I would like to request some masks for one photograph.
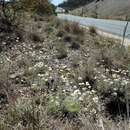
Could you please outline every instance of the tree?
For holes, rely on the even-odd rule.
[[[41,15],[44,14],[52,14],[53,12],[52,5],[51,7],[50,1],[46,0],[19,0],[21,4],[21,5],[25,11],[37,13]]]
[[[8,1],[4,0],[0,0],[0,3],[2,8],[1,12],[3,13],[1,13],[4,19],[11,23],[16,24],[21,21],[22,18],[23,20],[24,12],[29,12],[34,14],[36,13],[40,15],[48,14],[46,15],[54,14],[55,10],[54,5],[53,7],[51,3],[49,2],[51,1],[45,0],[12,0]]]

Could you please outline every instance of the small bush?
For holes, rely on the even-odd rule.
[[[64,97],[63,94],[61,98],[61,96],[50,96],[47,106],[48,112],[51,114],[58,115],[56,114],[60,115],[58,114],[63,114],[63,115],[67,113],[70,114],[78,114],[80,110],[80,105],[77,100],[71,97],[68,97],[68,95],[65,99]]]
[[[82,68],[81,69],[80,76],[82,77],[82,81],[85,83],[88,82],[92,88],[96,83],[96,81],[94,77],[95,77],[95,73],[93,69],[94,69],[92,64],[91,66],[89,65],[87,65]]]
[[[63,39],[63,41],[68,43],[70,44],[68,44],[70,48],[76,50],[80,48],[81,44],[83,44],[84,40],[85,39],[81,36],[80,35],[76,36],[73,34],[68,34],[70,35],[66,34],[65,35]]]
[[[130,92],[129,88],[125,85],[122,83],[126,83],[124,81],[120,79],[119,81],[114,81],[116,80],[110,81],[114,83],[112,84],[110,84],[103,81],[99,81],[101,82],[97,85],[98,87],[98,93],[101,94],[101,99],[103,100],[105,108],[104,109],[106,112],[106,114],[114,119],[123,118],[123,119],[128,116],[126,115],[130,113],[126,113],[129,111],[127,107],[126,108],[127,103],[130,108],[130,100],[129,96]]]
[[[55,17],[49,17],[51,18],[50,21],[50,25],[56,28],[60,28],[58,29],[63,30],[63,26],[61,25],[63,25],[63,21]]]
[[[96,28],[94,26],[90,26],[89,29],[90,34],[93,34],[91,35],[96,34],[97,34]]]
[[[67,57],[67,49],[65,45],[63,44],[65,43],[61,43],[57,44],[57,52],[58,50],[57,58],[59,59],[63,59]]]
[[[79,113],[80,109],[80,105],[79,104],[76,100],[71,97],[69,97],[65,98],[65,100],[63,102],[64,111],[70,113],[77,113],[75,114]]]
[[[61,109],[61,101],[59,97],[57,96],[58,97],[54,96],[50,96],[47,106],[48,112],[51,114],[57,114]]]
[[[64,31],[60,30],[57,34],[56,36],[59,37],[63,37],[64,35]]]
[[[43,124],[47,117],[47,114],[46,107],[42,105],[43,98],[42,96],[39,98],[35,97],[31,98],[23,98],[17,99],[17,100],[14,105],[15,106],[10,106],[7,112],[8,112],[4,117],[5,121],[4,119],[4,124],[7,124],[4,126],[2,127],[9,126],[10,130],[16,129],[20,127],[22,129],[27,129],[31,130],[38,129],[43,129],[46,127]],[[0,120],[1,122],[1,118]]]
[[[40,15],[47,14],[52,14],[53,12],[52,6],[51,5],[49,1],[47,0],[20,0],[20,4],[23,9],[24,10],[30,12],[36,13]]]
[[[68,35],[64,37],[64,41],[67,42],[71,42],[72,41],[72,37],[69,35]]]
[[[70,47],[75,50],[79,49],[80,48],[80,44],[79,44],[76,42],[72,42]]]
[[[67,32],[72,33],[78,35],[79,34],[84,35],[84,31],[83,28],[81,28],[79,24],[74,22],[72,23],[66,22],[65,24],[64,22],[64,27],[63,27],[66,32],[69,33]]]
[[[83,28],[81,28],[79,24],[74,22],[74,23],[71,24],[71,28],[73,33],[76,34],[84,35],[84,31]]]
[[[49,34],[53,32],[54,30],[54,28],[50,26],[48,26],[47,28],[46,26],[45,32],[47,32]]]
[[[35,33],[31,33],[33,34],[30,34],[30,39],[34,42],[43,42],[44,41],[41,37],[41,36]]]
[[[70,23],[68,22],[66,22],[63,24],[63,28],[66,32],[70,32],[71,30]]]

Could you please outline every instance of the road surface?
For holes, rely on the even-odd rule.
[[[91,18],[85,17],[76,16],[63,14],[58,14],[58,18],[71,21],[76,22],[77,22],[81,25],[86,26],[94,26],[98,29],[105,32],[110,33],[114,35],[116,35],[122,37],[123,35],[124,27],[126,26],[127,22],[125,21],[112,20],[98,19]],[[130,39],[130,23],[129,21],[128,27],[126,33],[126,38]]]

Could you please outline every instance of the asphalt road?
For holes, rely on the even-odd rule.
[[[125,21],[112,20],[98,19],[91,18],[85,17],[76,16],[63,14],[58,14],[58,18],[70,21],[76,22],[80,24],[80,25],[87,26],[94,26],[100,30],[104,31],[105,32],[113,34],[119,36],[123,36],[124,27],[126,26],[127,22]],[[126,36],[129,40],[130,38],[130,23],[129,21],[128,27],[126,32]]]

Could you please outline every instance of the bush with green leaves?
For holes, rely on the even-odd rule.
[[[47,0],[14,0],[10,2],[5,2],[2,8],[2,13],[4,17],[4,19],[11,23],[12,24],[19,24],[19,22],[22,23],[21,19],[22,20],[26,17],[24,17],[27,11],[28,12],[32,14],[45,15],[45,14],[50,15],[55,13],[54,5],[53,7],[52,4]]]
[[[67,57],[67,49],[64,43],[60,42],[56,45],[57,53],[57,58],[59,59],[63,59]]]
[[[0,128],[5,128],[9,127],[9,129],[10,130],[25,129],[32,130],[37,129],[42,130],[46,127],[45,126],[44,124],[47,119],[47,114],[46,107],[42,105],[43,100],[44,100],[42,96],[39,98],[40,97],[24,98],[19,98],[14,105],[14,106],[11,105],[8,110],[6,115],[4,115],[3,120],[1,117],[0,122]],[[8,129],[0,129],[3,130],[8,130]]]
[[[63,107],[65,112],[72,113],[79,113],[80,109],[80,105],[79,105],[78,101],[75,101],[77,100],[71,97],[66,97],[64,101],[63,102]]]
[[[78,114],[80,111],[80,105],[78,101],[75,101],[77,100],[70,96],[65,97],[63,96],[64,97],[56,96],[51,96],[49,99],[48,103],[47,107],[48,105],[47,109],[48,107],[48,112],[52,114],[52,113],[55,114],[60,114],[58,113],[62,114],[66,113],[73,114]]]
[[[61,99],[57,96],[50,96],[47,104],[48,113],[54,114],[58,113],[61,109]]]
[[[92,35],[97,34],[97,32],[96,27],[92,26],[90,26],[89,29],[90,34]]]
[[[40,15],[47,14],[53,14],[54,12],[53,13],[54,9],[53,10],[52,6],[48,0],[20,0],[20,3],[23,9],[24,10],[28,12],[31,12],[36,13]]]

